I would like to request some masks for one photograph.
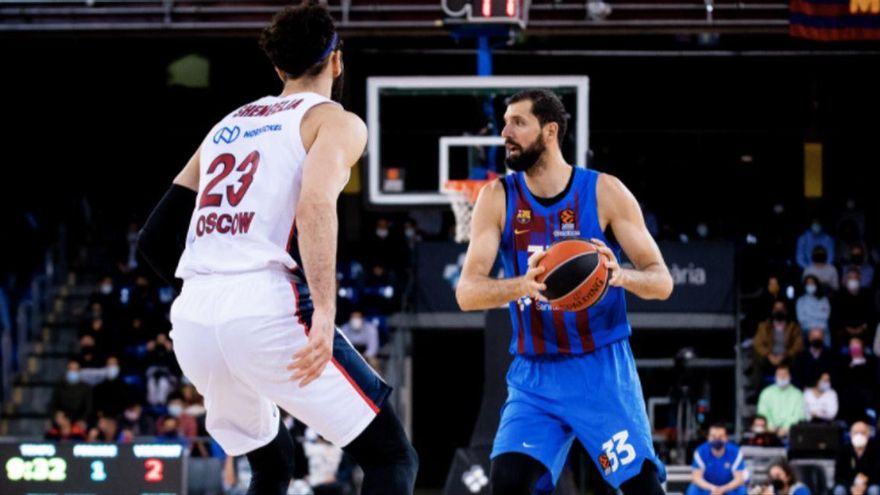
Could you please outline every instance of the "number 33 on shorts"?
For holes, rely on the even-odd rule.
[[[629,433],[626,429],[613,435],[611,439],[604,443],[602,446],[604,453],[599,456],[599,462],[606,475],[616,472],[621,466],[625,466],[631,463],[636,457],[635,448],[628,443]]]

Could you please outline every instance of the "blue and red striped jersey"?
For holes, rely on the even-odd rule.
[[[519,277],[527,271],[528,259],[532,253],[544,250],[556,241],[575,238],[603,240],[619,257],[620,246],[604,236],[598,220],[596,198],[596,185],[599,172],[573,166],[574,172],[567,189],[558,200],[548,206],[538,201],[527,188],[522,171],[502,178],[506,193],[506,218],[500,246],[500,252],[506,277]],[[513,334],[510,349],[511,354],[535,355],[583,354],[630,336],[631,330],[627,317],[624,290],[619,287],[610,287],[601,301],[584,311],[573,312],[552,310],[548,304],[525,297],[511,302],[509,306],[513,325]]]

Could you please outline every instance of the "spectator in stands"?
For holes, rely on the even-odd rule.
[[[722,424],[710,425],[707,441],[695,450],[692,466],[693,470],[693,480],[687,490],[686,495],[712,495],[723,494],[746,495],[745,467],[742,455],[737,445],[728,441],[726,425]]]
[[[117,419],[114,417],[102,417],[98,419],[96,427],[92,428],[89,432],[88,439],[90,442],[111,443],[117,442],[119,438],[119,427]]]
[[[131,441],[135,437],[146,436],[154,434],[155,430],[155,426],[154,422],[148,415],[144,413],[142,405],[138,402],[131,402],[125,409],[120,420],[120,426],[123,436],[127,441]]]
[[[379,349],[379,332],[375,325],[364,319],[363,313],[359,310],[355,310],[351,314],[348,322],[341,327],[343,333],[357,350],[364,356],[372,367],[377,370],[379,369],[378,353]]]
[[[56,440],[84,440],[86,435],[81,422],[73,422],[63,410],[56,410],[53,415],[53,421],[52,425],[45,435],[47,439]]]
[[[304,444],[305,454],[308,459],[309,471],[308,479],[313,491],[314,495],[342,495],[346,493],[342,484],[337,481],[336,475],[343,453],[340,447],[334,445],[319,436],[312,429],[306,429],[306,440]]]
[[[79,342],[80,348],[79,361],[82,368],[99,368],[104,367],[105,361],[99,354],[95,338],[91,335],[87,334],[81,337]]]
[[[171,341],[165,333],[160,333],[146,345],[147,353],[145,360],[147,384],[147,402],[154,406],[160,406],[167,403],[169,395],[177,388],[180,371],[173,353],[173,346]]]
[[[809,229],[800,236],[797,241],[796,262],[802,268],[807,268],[810,264],[812,255],[817,247],[823,247],[829,259],[833,259],[835,244],[833,238],[823,231],[823,227],[819,219],[814,219]]]
[[[158,440],[169,441],[182,441],[183,439],[180,422],[178,418],[169,415],[162,418],[158,425],[156,435]]]
[[[790,370],[787,364],[782,364],[776,370],[774,384],[767,387],[760,393],[757,413],[767,418],[769,430],[774,432],[781,437],[787,437],[791,426],[804,419],[804,400],[802,392],[790,383]]]
[[[759,324],[754,338],[755,364],[755,388],[760,389],[764,383],[764,377],[768,375],[778,366],[784,362],[789,363],[803,350],[804,344],[801,330],[797,323],[789,320],[786,304],[782,301],[777,301],[773,306],[773,311],[770,318]]]
[[[849,353],[843,360],[837,382],[840,384],[841,412],[841,417],[848,422],[854,421],[864,416],[866,410],[875,406],[875,400],[877,396],[878,380],[878,366],[876,357],[865,352],[863,341],[859,337],[854,337],[849,340]]]
[[[818,219],[814,219],[809,229],[800,236],[797,241],[796,262],[802,268],[807,268],[810,264],[812,255],[817,247],[823,247],[828,259],[833,259],[835,244],[833,238],[823,231],[823,227]]]
[[[78,360],[72,359],[68,361],[65,381],[54,388],[49,404],[49,413],[54,416],[56,412],[63,411],[68,418],[75,423],[87,420],[91,414],[93,403],[92,388],[81,382],[81,368]]]
[[[810,489],[798,480],[797,476],[793,468],[786,462],[781,460],[773,464],[768,471],[769,480],[773,495],[811,495]]]
[[[874,267],[869,261],[864,244],[858,244],[851,247],[848,263],[844,264],[843,268],[844,278],[852,270],[858,270],[860,277],[860,284],[862,288],[869,288],[873,286],[874,280]],[[842,280],[843,284],[846,285],[846,280]]]
[[[865,339],[869,339],[869,329],[873,329],[875,319],[872,297],[868,290],[862,290],[860,272],[856,269],[851,269],[844,275],[844,285],[845,289],[836,295],[833,301],[834,313],[832,320],[832,327],[842,341],[847,341],[849,337],[857,336]]]
[[[803,273],[803,277],[810,275],[814,275],[822,285],[831,290],[836,292],[839,288],[839,275],[835,266],[829,262],[830,259],[828,251],[823,247],[817,246],[813,251],[811,258],[813,262],[805,268]]]
[[[820,328],[824,333],[824,340],[826,345],[830,346],[831,344],[829,321],[831,314],[831,304],[829,299],[825,294],[825,289],[820,283],[818,278],[814,276],[808,275],[803,279],[804,287],[804,294],[799,297],[796,304],[796,312],[798,321],[803,331],[808,332],[813,329]]]
[[[94,405],[94,411],[100,417],[116,417],[121,414],[125,405],[137,401],[141,399],[140,394],[135,388],[125,383],[120,374],[121,370],[118,358],[114,356],[107,357],[105,365],[105,371],[107,379],[103,382],[95,386],[93,391]]]
[[[743,436],[745,445],[756,446],[770,447],[782,445],[779,438],[776,434],[769,431],[766,417],[757,414],[753,420],[748,432],[745,432]]]
[[[870,441],[870,427],[863,421],[856,421],[850,429],[850,444],[843,447],[835,463],[834,486],[833,495],[880,495],[880,476],[878,472],[880,468],[876,443]]]
[[[835,362],[833,354],[831,350],[825,343],[825,336],[826,332],[820,328],[812,328],[808,334],[808,348],[801,352],[795,359],[793,367],[793,383],[797,386],[803,388],[815,383],[823,373],[833,377],[835,370]]]
[[[809,388],[804,392],[805,406],[805,416],[808,421],[812,421],[831,422],[836,418],[839,406],[837,393],[832,387],[830,375],[827,373],[822,373],[814,386]]]

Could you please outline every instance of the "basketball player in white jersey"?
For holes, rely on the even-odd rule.
[[[366,129],[362,120],[330,99],[334,83],[340,80],[342,65],[339,38],[329,13],[321,6],[305,5],[283,9],[265,30],[260,43],[285,86],[279,96],[267,96],[235,110],[213,127],[147,222],[140,236],[141,253],[165,278],[183,278],[183,288],[171,311],[175,352],[182,370],[205,397],[207,429],[229,455],[247,455],[254,473],[248,494],[284,494],[291,478],[292,442],[280,419],[279,406],[351,454],[365,471],[362,494],[412,494],[417,464],[416,456],[387,400],[390,390],[335,327],[336,201],[366,143]]]

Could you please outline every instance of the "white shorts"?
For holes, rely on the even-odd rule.
[[[375,417],[391,390],[367,364],[337,328],[333,348],[333,358],[319,378],[303,388],[289,378],[293,373],[286,369],[296,351],[306,344],[311,308],[307,286],[290,274],[272,270],[245,274],[201,276],[188,279],[171,310],[172,333],[175,353],[183,372],[205,398],[207,429],[229,455],[241,455],[268,444],[278,434],[278,405],[335,444],[343,447],[359,435]]]

